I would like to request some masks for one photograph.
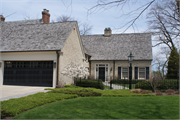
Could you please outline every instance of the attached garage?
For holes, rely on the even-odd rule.
[[[53,61],[4,61],[4,78],[3,85],[16,85],[33,86],[39,86],[52,87],[53,81]]]

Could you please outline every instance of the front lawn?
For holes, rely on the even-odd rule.
[[[125,86],[127,88],[129,88],[129,84],[114,84],[116,85],[124,87]],[[135,89],[135,84],[131,84],[131,89]]]
[[[76,95],[65,94],[59,93],[47,93],[41,92],[36,94],[25,96],[26,97],[16,98],[4,101],[1,101],[1,111],[4,110],[8,113],[7,114],[6,116],[15,116],[15,115],[20,113],[22,112],[38,106],[49,103],[54,102],[60,100],[74,98],[79,97]],[[2,114],[1,115],[2,117]]]
[[[134,97],[83,97],[61,101],[54,102],[49,104],[34,108],[28,111],[22,113],[14,117],[14,119],[179,119],[179,96],[158,96],[150,97],[152,96],[143,97],[138,96]]]

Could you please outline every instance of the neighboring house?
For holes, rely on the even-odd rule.
[[[128,57],[131,51],[134,57],[134,60],[132,64],[132,79],[149,79],[151,68],[152,55],[151,34],[147,33],[142,33],[120,34],[111,34],[111,30],[110,28],[106,28],[103,35],[91,35],[81,36],[83,43],[83,44],[88,51],[90,53],[91,57],[89,61],[90,65],[90,75],[94,78],[99,78],[103,80],[104,81],[109,81],[109,80],[118,78],[123,79],[128,79],[129,77],[129,67],[130,65],[128,61]]]
[[[147,33],[135,34],[123,34],[111,35],[111,29],[105,29],[105,35],[94,35],[80,36],[78,27],[76,21],[67,22],[49,23],[50,19],[50,15],[48,10],[44,9],[42,13],[42,19],[11,22],[4,22],[5,18],[2,16],[0,16],[1,21],[0,24],[0,70],[0,78],[1,84],[6,85],[18,85],[41,86],[45,86],[56,87],[57,84],[73,84],[73,79],[62,75],[61,72],[68,64],[72,62],[82,64],[90,70],[90,75],[95,79],[99,78],[104,81],[108,81],[116,77],[124,78],[128,78],[129,74],[128,70],[129,64],[127,58],[131,50],[135,57],[133,63],[133,79],[148,79],[151,69],[152,54],[151,41],[151,35]]]

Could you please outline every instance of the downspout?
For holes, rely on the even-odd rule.
[[[57,57],[57,77],[56,75],[57,79],[56,77],[57,81],[56,79],[56,85],[58,85],[58,80],[59,74],[58,76],[59,70],[59,53],[60,52],[56,51]]]
[[[89,73],[91,76],[91,61],[89,61]]]
[[[115,79],[115,59],[113,62],[113,69],[114,67],[113,74],[113,79]]]

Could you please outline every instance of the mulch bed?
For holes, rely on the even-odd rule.
[[[134,89],[130,91],[133,93],[137,93],[144,94],[153,94],[157,96],[164,95],[171,95],[169,96],[174,95],[179,95],[179,90],[175,91],[171,89],[169,89],[164,92],[162,92],[158,90],[155,91],[155,93],[147,91],[148,90],[138,89]]]

